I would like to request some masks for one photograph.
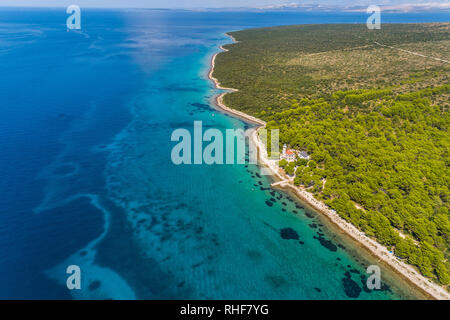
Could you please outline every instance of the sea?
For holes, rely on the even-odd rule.
[[[251,126],[214,108],[214,97],[220,93],[207,78],[211,59],[221,45],[231,41],[224,33],[246,28],[296,24],[366,23],[366,13],[237,12],[170,10],[81,9],[81,30],[68,30],[66,8],[0,8],[0,299],[383,299],[415,299],[421,296],[402,280],[336,230],[318,214],[286,193],[270,189],[271,178],[260,174],[260,168],[253,164],[221,165],[217,164],[177,165],[170,159],[175,143],[170,137],[177,128],[192,131],[195,121],[202,121],[203,129],[247,129]],[[442,13],[392,14],[382,14],[382,23],[429,22],[449,21],[448,15]],[[370,265],[380,265],[382,282],[381,289],[369,290],[366,283],[371,274],[366,272]],[[78,275],[79,287],[70,286]]]

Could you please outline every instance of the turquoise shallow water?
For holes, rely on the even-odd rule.
[[[210,103],[218,92],[207,78],[211,56],[218,51],[219,45],[229,41],[224,32],[246,27],[301,23],[365,22],[365,15],[313,14],[198,13],[143,10],[119,11],[86,10],[82,32],[72,33],[65,30],[65,12],[56,10],[25,10],[19,13],[10,8],[0,11],[1,42],[0,89],[2,100],[0,132],[1,162],[0,270],[2,298],[157,299],[396,299],[413,297],[396,278],[391,278],[382,268],[383,290],[370,291],[365,288],[365,268],[374,262],[326,227],[318,215],[305,209],[286,194],[269,189],[269,179],[258,175],[259,169],[253,165],[203,165],[175,166],[171,161],[171,134],[177,127],[192,130],[194,121],[202,121],[204,129],[248,128],[245,123],[215,110]],[[66,267],[73,264],[80,265],[82,272],[82,290],[70,291],[65,287]],[[429,21],[437,17],[391,15],[391,21]],[[272,207],[265,202],[271,198],[276,200]]]

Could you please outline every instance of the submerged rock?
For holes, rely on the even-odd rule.
[[[96,281],[91,282],[88,287],[89,291],[93,291],[97,289],[101,286],[101,282],[98,280],[94,280]]]
[[[265,201],[266,205],[268,205],[270,207],[274,206],[273,205],[273,203],[271,201],[267,200]]]
[[[305,215],[309,218],[314,218],[314,215],[307,211],[305,211]]]
[[[385,291],[392,292],[391,287],[388,285],[384,283],[381,283],[381,287],[380,289],[381,291]]]
[[[342,279],[342,280],[344,287],[344,291],[347,296],[351,298],[358,298],[362,290],[357,283],[350,278],[346,278],[348,277]]]
[[[314,236],[314,240],[315,239],[319,240],[320,244],[329,250],[334,252],[337,251],[337,246],[333,244],[333,242],[321,236],[318,237]]]
[[[361,274],[360,277],[361,282],[361,286],[364,292],[369,293],[373,292],[371,291],[373,290],[368,289],[367,284],[367,276],[363,274]]]
[[[297,232],[294,229],[290,228],[284,228],[280,230],[280,234],[283,239],[289,240],[293,239],[294,240],[299,240],[299,236]]]

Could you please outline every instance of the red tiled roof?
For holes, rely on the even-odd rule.
[[[295,152],[291,150],[287,150],[286,153],[288,155],[294,155],[295,153]]]

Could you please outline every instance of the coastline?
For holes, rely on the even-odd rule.
[[[229,108],[225,105],[223,101],[223,97],[229,92],[237,92],[239,90],[231,88],[222,87],[217,79],[213,77],[213,75],[215,64],[215,60],[217,56],[220,52],[214,54],[211,60],[211,65],[210,70],[208,74],[208,78],[213,81],[216,89],[227,90],[228,92],[225,92],[218,95],[215,100],[217,105],[220,109],[225,111],[230,114],[234,115],[236,117],[260,126],[264,126],[267,124],[260,119],[257,118],[236,110]],[[219,48],[224,52],[229,51],[221,46]],[[232,40],[236,43],[235,39],[227,34]]]
[[[238,89],[222,87],[217,79],[213,77],[216,57],[219,53],[229,51],[220,45],[221,52],[215,53],[211,60],[211,67],[207,77],[214,82],[215,88],[229,91],[220,94],[216,97],[215,101],[218,108],[238,118],[258,126],[250,129],[250,141],[256,148],[258,155],[258,162],[270,170],[277,181],[272,184],[272,188],[279,188],[287,191],[291,191],[295,196],[325,217],[335,226],[346,235],[350,237],[371,254],[412,285],[412,286],[431,298],[438,300],[450,300],[450,294],[442,287],[421,275],[413,266],[407,264],[400,260],[385,247],[367,236],[353,225],[342,218],[333,210],[305,190],[293,184],[293,180],[288,178],[281,174],[279,169],[274,160],[269,160],[266,149],[258,135],[258,130],[265,127],[267,123],[262,120],[237,110],[232,109],[226,106],[223,101],[223,97],[230,92],[237,92]],[[231,35],[225,34],[235,42],[237,42]]]

